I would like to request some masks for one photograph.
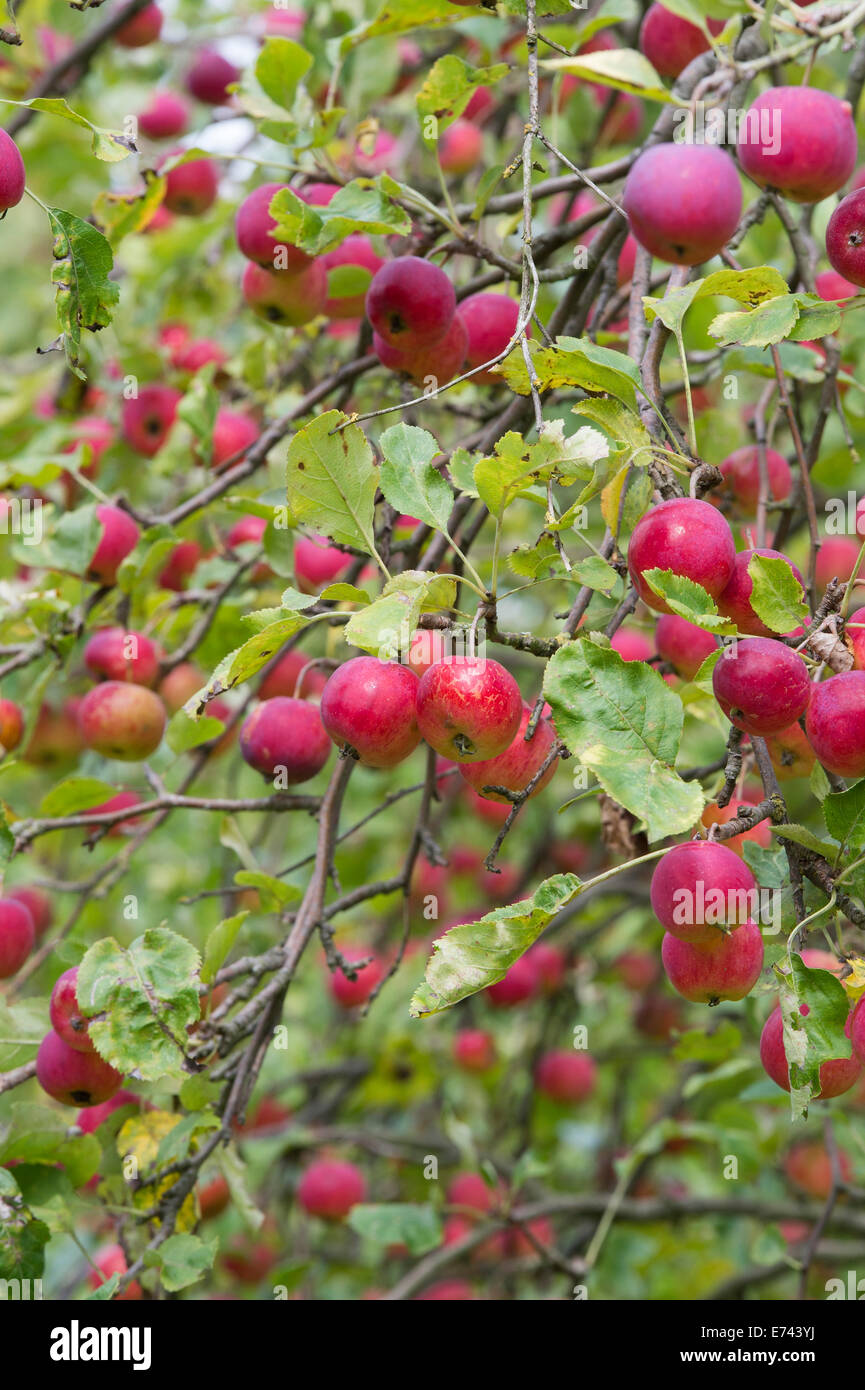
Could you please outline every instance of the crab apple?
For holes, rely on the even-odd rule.
[[[833,270],[820,272],[815,278],[815,289],[818,295],[825,301],[836,301],[855,296],[857,292],[857,287]]]
[[[342,953],[347,964],[353,966],[355,962],[362,961],[368,962],[353,970],[356,978],[352,979],[339,967],[329,975],[329,989],[333,999],[345,1010],[356,1008],[365,1003],[384,978],[386,973],[385,963],[371,951],[359,947]]]
[[[579,1102],[588,1098],[595,1089],[597,1077],[596,1064],[587,1054],[573,1050],[561,1050],[548,1051],[540,1058],[535,1071],[536,1088],[543,1094],[556,1101],[563,1103]]]
[[[860,186],[843,198],[831,215],[826,230],[826,252],[833,270],[855,287],[865,287],[865,187]]]
[[[865,775],[865,671],[854,670],[836,675],[813,687],[806,717],[806,734],[817,759],[830,772],[842,777],[858,778]]]
[[[421,678],[430,667],[445,659],[447,655],[447,640],[444,634],[433,629],[418,628],[412,636],[406,659],[408,666]]]
[[[538,1245],[549,1247],[554,1243],[555,1232],[551,1222],[546,1217],[539,1217],[522,1225],[514,1226],[508,1234],[508,1253],[515,1257],[539,1257]]]
[[[238,208],[235,221],[235,231],[238,248],[246,258],[269,270],[298,270],[308,265],[311,259],[306,253],[291,243],[278,240],[272,235],[278,223],[268,210],[275,195],[288,186],[282,183],[270,182],[260,186],[248,195]],[[293,190],[300,197],[304,197],[297,190]]]
[[[658,654],[675,669],[676,673],[686,680],[693,680],[704,661],[717,650],[718,642],[714,635],[675,614],[664,614],[658,618],[655,630],[655,644]]]
[[[130,48],[142,47],[156,40],[159,36],[162,28],[164,17],[158,5],[151,2],[115,31],[115,41],[123,47]]]
[[[5,131],[0,131],[0,212],[4,212],[19,203],[23,197],[26,179],[25,167],[21,155],[15,142]]]
[[[71,1047],[52,1029],[43,1039],[39,1047],[36,1062],[36,1077],[43,1090],[54,1099],[69,1106],[86,1107],[102,1104],[116,1094],[122,1084],[123,1076],[97,1054],[78,1051]]]
[[[159,575],[158,583],[161,588],[175,592],[182,592],[187,586],[188,582],[203,556],[203,552],[199,543],[193,539],[179,542],[169,554],[168,560]]]
[[[798,720],[807,708],[811,691],[807,665],[798,653],[771,638],[754,637],[745,639],[725,648],[713,671],[713,692],[724,713],[737,728],[754,736],[776,733]]]
[[[75,1122],[77,1127],[84,1133],[94,1133],[99,1126],[117,1110],[128,1105],[140,1105],[140,1098],[131,1092],[124,1089],[116,1092],[111,1098],[104,1102],[79,1111]]]
[[[621,202],[637,242],[660,259],[670,263],[692,266],[709,260],[721,250],[736,230],[741,212],[742,196],[738,172],[730,156],[715,145],[665,143],[652,146],[639,155],[628,175]]]
[[[756,923],[747,921],[711,945],[699,945],[683,941],[669,932],[665,935],[662,946],[662,959],[669,981],[676,991],[691,1002],[714,1005],[723,1000],[740,1000],[748,994],[759,978],[763,964],[764,952],[762,933]]]
[[[531,739],[527,742],[524,735],[532,715],[532,707],[524,703],[518,730],[511,743],[503,752],[492,758],[461,764],[460,773],[464,780],[480,794],[500,802],[511,804],[508,798],[497,792],[484,792],[485,787],[502,786],[513,792],[523,792],[536,775],[556,744],[556,736],[549,722],[544,719],[540,720]],[[540,793],[555,775],[556,763],[554,759],[530,794],[530,799]]]
[[[106,1283],[116,1274],[122,1277],[127,1271],[128,1267],[125,1255],[121,1245],[115,1243],[103,1247],[94,1254],[93,1259],[94,1268],[88,1272],[88,1286],[94,1290]],[[131,1280],[124,1290],[113,1295],[111,1301],[137,1301],[143,1298],[142,1288],[137,1280]]]
[[[475,1300],[477,1296],[468,1282],[460,1279],[441,1280],[427,1287],[424,1291],[415,1296],[415,1301],[468,1301]],[[463,6],[467,4],[476,4],[478,0],[448,0],[452,5]]]
[[[96,507],[96,515],[102,527],[102,534],[87,568],[87,577],[104,585],[111,586],[116,582],[117,572],[123,560],[136,548],[140,534],[139,527],[126,512],[110,504],[101,504]]]
[[[784,1171],[790,1182],[807,1194],[817,1199],[824,1200],[828,1198],[834,1185],[832,1160],[824,1144],[814,1140],[800,1142],[791,1146],[784,1160]],[[839,1173],[843,1182],[849,1182],[852,1177],[852,1168],[848,1154],[842,1150],[837,1150]]]
[[[194,664],[187,662],[178,664],[163,678],[158,687],[158,693],[168,711],[174,715],[206,682],[205,676]],[[212,710],[215,700],[208,703],[208,710]]]
[[[53,920],[54,912],[52,903],[47,893],[35,886],[27,885],[9,890],[7,897],[13,899],[23,905],[29,911],[34,923],[36,941],[45,935]]]
[[[721,939],[721,927],[739,925],[749,920],[756,890],[756,882],[752,873],[742,859],[719,842],[710,840],[691,840],[674,847],[660,859],[653,873],[650,890],[652,909],[665,930],[681,940],[692,944],[717,945]]]
[[[536,972],[541,992],[548,995],[556,994],[564,983],[568,962],[564,951],[544,941],[540,941],[530,948],[527,954]]]
[[[648,661],[654,654],[654,649],[651,642],[641,633],[632,629],[624,628],[619,628],[611,639],[611,646],[624,661]]]
[[[453,1056],[456,1063],[462,1070],[481,1074],[487,1072],[495,1065],[497,1056],[494,1037],[489,1032],[478,1029],[461,1029],[455,1036],[453,1044]]]
[[[751,604],[753,581],[748,569],[751,559],[755,556],[784,560],[804,591],[805,585],[800,571],[786,556],[772,549],[761,548],[745,550],[737,554],[732,575],[726,587],[717,598],[717,606],[721,614],[735,623],[738,630],[751,636],[767,638],[773,635],[772,630],[758,617]]]
[[[205,366],[212,363],[219,367],[223,366],[228,360],[228,356],[223,346],[210,338],[191,340],[172,349],[170,353],[171,365],[181,373],[195,374]]]
[[[23,901],[4,896],[0,901],[0,979],[6,979],[14,976],[24,963],[33,947],[36,935],[34,921],[29,909]]]
[[[202,1220],[212,1219],[227,1209],[231,1199],[231,1193],[227,1180],[221,1175],[214,1178],[208,1183],[199,1189],[198,1194],[199,1208]]]
[[[148,138],[156,140],[177,137],[186,130],[189,120],[189,107],[185,100],[177,94],[167,91],[159,91],[154,93],[148,106],[138,116],[139,131]]]
[[[269,780],[278,778],[280,783],[291,786],[305,782],[318,774],[330,756],[332,744],[323,726],[317,706],[307,701],[278,695],[258,705],[245,721],[240,732],[240,751],[245,761]]]
[[[421,735],[434,750],[458,763],[479,762],[497,757],[508,749],[517,735],[523,715],[523,704],[518,685],[511,674],[495,660],[463,656],[455,656],[429,668],[421,679],[417,694],[417,719]]]
[[[50,999],[49,1012],[51,1025],[55,1032],[65,1043],[76,1051],[87,1053],[95,1052],[95,1048],[90,1038],[88,1028],[89,1020],[81,1013],[76,991],[78,968],[73,967],[62,974],[55,983]]]
[[[770,1078],[783,1090],[790,1092],[789,1062],[785,1051],[783,1031],[783,1018],[781,1006],[777,1005],[767,1019],[761,1035],[760,1056],[763,1067]],[[862,1064],[854,1051],[850,1058],[832,1059],[821,1064],[819,1072],[820,1091],[816,1099],[830,1099],[841,1095],[850,1090],[860,1077]],[[802,1017],[807,1017],[810,1011],[808,1004],[801,1004],[799,1010]],[[851,1037],[851,1020],[849,1018],[844,1032]]]
[[[103,456],[109,447],[114,443],[115,433],[113,426],[105,419],[97,415],[87,415],[79,418],[75,423],[68,446],[64,449],[64,453],[71,453],[80,447],[87,448],[91,459],[81,471],[87,476],[92,477],[97,470]]]
[[[709,49],[710,45],[701,29],[659,3],[652,3],[645,15],[639,33],[639,49],[662,77],[676,78],[693,59]],[[724,26],[724,22],[710,19],[707,24],[713,36],[719,34]]]
[[[366,296],[366,312],[374,330],[385,343],[402,351],[412,352],[440,341],[450,328],[456,309],[456,297],[452,282],[438,265],[415,256],[404,256],[385,263],[374,276]]]
[[[504,293],[481,292],[466,298],[460,303],[459,314],[466,328],[468,341],[465,357],[467,369],[475,369],[499,356],[511,344],[519,319],[519,306],[516,300]],[[483,372],[475,372],[474,380],[478,383],[501,384],[502,379],[490,369]]]
[[[725,480],[725,489],[738,504],[752,515],[756,514],[760,491],[760,474],[759,449],[757,445],[746,445],[734,451],[720,463],[719,468]],[[766,448],[766,460],[770,496],[777,502],[784,501],[789,497],[792,487],[792,476],[786,458],[774,449]]]
[[[331,739],[339,745],[349,744],[365,767],[389,768],[404,760],[417,747],[421,737],[418,720],[417,702],[419,685],[418,678],[409,668],[368,656],[360,656],[343,663],[329,678],[321,697],[321,720]]]
[[[311,658],[298,650],[288,650],[265,675],[258,690],[258,698],[263,701],[279,696],[285,696],[302,699],[319,696],[325,685],[327,678],[323,671],[311,664]]]
[[[81,751],[83,746],[77,719],[77,711],[80,701],[77,697],[70,700],[59,710],[44,703],[40,708],[36,723],[23,755],[26,761],[41,766],[53,766],[74,761]]]
[[[495,1203],[495,1194],[480,1173],[466,1172],[459,1174],[450,1181],[446,1190],[446,1202],[451,1205],[466,1208],[479,1215],[485,1215],[491,1211]]]
[[[433,344],[404,350],[391,346],[376,333],[373,334],[373,348],[383,365],[392,371],[405,374],[420,385],[430,380],[444,383],[461,374],[464,365],[468,336],[461,315],[457,312],[442,339]]]
[[[220,1256],[220,1264],[238,1283],[255,1286],[261,1283],[273,1268],[277,1261],[277,1251],[265,1241],[253,1241],[247,1234],[240,1234],[232,1237],[226,1250]]]
[[[352,565],[352,557],[330,543],[326,536],[316,535],[309,537],[298,535],[294,544],[294,570],[297,586],[303,593],[313,594],[338,579]]]
[[[121,433],[132,449],[146,457],[153,457],[163,446],[176,419],[178,406],[183,394],[175,388],[160,384],[151,384],[141,388],[136,396],[124,401],[121,412]]]
[[[258,424],[250,415],[222,407],[217,412],[212,435],[211,467],[218,467],[230,460],[239,461],[238,457],[244,454],[259,437],[260,431]]]
[[[0,698],[0,753],[12,751],[19,745],[23,734],[24,722],[22,712],[14,702],[4,698]]]
[[[125,810],[129,810],[141,804],[141,798],[134,790],[121,791],[104,802],[89,808],[91,814],[107,814]],[[136,829],[135,816],[130,816],[113,822],[106,830],[107,835],[116,838],[132,833]],[[105,829],[105,827],[94,826],[91,833]]]
[[[243,274],[241,288],[245,301],[257,316],[279,326],[298,327],[310,322],[324,311],[327,298],[327,277],[325,269],[320,260],[313,260],[301,270],[274,272],[249,261]]]
[[[311,1164],[305,1171],[297,1189],[297,1197],[300,1204],[307,1213],[329,1221],[338,1221],[344,1219],[355,1205],[364,1201],[367,1194],[366,1180],[360,1170],[351,1163],[327,1159],[322,1159]]]
[[[216,164],[208,158],[198,158],[175,166],[165,174],[165,189],[163,204],[170,212],[198,217],[211,208],[216,200],[219,186],[219,173]]]
[[[631,578],[640,597],[651,608],[664,614],[670,611],[663,599],[654,593],[643,576],[646,570],[657,568],[694,580],[715,598],[724,590],[733,572],[736,554],[732,532],[724,517],[709,503],[691,498],[677,498],[663,502],[652,508],[639,520],[631,536],[628,548],[628,565]]]
[[[815,568],[815,580],[818,588],[824,589],[833,578],[845,582],[849,580],[853,574],[858,559],[860,546],[859,542],[844,536],[832,536],[822,540],[817,553]]]
[[[683,1027],[682,1011],[677,1002],[660,993],[649,992],[640,1002],[634,1013],[634,1026],[643,1036],[659,1041],[668,1041],[674,1030]]]
[[[377,253],[368,237],[361,234],[351,234],[339,246],[328,252],[322,258],[322,262],[329,277],[333,275],[338,286],[340,276],[338,272],[354,272],[353,278],[356,283],[359,274],[368,273],[369,283],[385,262]],[[362,318],[364,314],[367,285],[364,289],[346,294],[331,293],[330,288],[324,311],[330,319],[351,320]],[[335,282],[329,280],[329,285]]]
[[[807,86],[781,86],[766,89],[752,104],[743,121],[737,152],[742,169],[759,186],[772,188],[793,201],[807,203],[817,202],[838,191],[846,182],[856,166],[857,138],[850,104],[823,90]]]
[[[614,969],[625,988],[633,992],[643,993],[656,981],[658,974],[658,963],[655,955],[642,951],[626,951],[613,962]]]
[[[306,11],[301,8],[287,8],[283,5],[273,5],[264,17],[264,33],[268,35],[285,37],[299,40],[304,30],[307,18]]]
[[[241,71],[214,49],[205,48],[199,51],[185,78],[187,89],[193,97],[205,104],[216,106],[224,105],[230,101],[229,86],[237,81]]]
[[[99,630],[88,640],[84,652],[84,661],[91,675],[97,678],[118,681],[131,681],[139,685],[154,686],[158,675],[160,658],[159,648],[143,633],[113,627]]]
[[[788,781],[795,778],[808,777],[816,761],[816,756],[801,726],[797,722],[766,738],[766,746],[780,782]]]
[[[514,962],[501,979],[488,986],[485,993],[491,1004],[497,1008],[509,1008],[535,997],[538,993],[540,981],[536,965],[527,955],[523,955]]]
[[[815,948],[805,948],[800,952],[802,961],[809,969],[826,971],[840,978],[845,963],[831,952]]]
[[[115,681],[107,681],[93,688],[83,699],[78,711],[79,726],[86,745],[106,757],[124,761],[140,761],[154,752],[161,742],[166,722],[165,709],[157,694],[143,686]]]
[[[850,1022],[850,1035],[854,1052],[864,1067],[865,1065],[865,996],[859,1000],[853,1011]]]
[[[484,142],[482,132],[471,120],[461,118],[454,121],[446,130],[439,141],[438,154],[441,169],[446,173],[461,175],[467,174],[482,163]]]

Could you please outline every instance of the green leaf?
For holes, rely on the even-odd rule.
[[[427,963],[425,979],[413,996],[410,1007],[412,1017],[424,1017],[441,1012],[503,978],[511,966],[538,938],[554,917],[583,892],[584,884],[574,874],[558,874],[542,882],[531,898],[492,910],[476,922],[455,926],[433,943],[433,954]]]
[[[807,827],[793,823],[770,826],[772,833],[782,839],[791,841],[824,857],[828,856],[833,857],[838,849],[838,845],[822,840]]]
[[[94,220],[109,242],[114,250],[125,236],[144,230],[152,219],[163,200],[166,186],[166,179],[152,170],[147,169],[141,172],[144,183],[144,191],[124,192],[105,190],[96,196],[93,206]]]
[[[257,889],[267,910],[281,911],[289,902],[300,900],[301,890],[294,885],[257,870],[240,870],[235,874],[234,881],[237,885]]]
[[[789,564],[785,559],[754,554],[748,564],[748,574],[752,581],[750,603],[756,614],[772,632],[787,634],[809,621],[809,607],[804,601],[803,587],[793,573]]]
[[[635,453],[639,450],[648,449],[651,444],[651,438],[638,413],[626,407],[619,400],[602,397],[594,397],[580,402],[572,408],[574,414],[587,417],[602,429],[613,441],[621,444]]]
[[[59,519],[49,540],[44,563],[51,568],[64,570],[79,575],[86,572],[102,532],[102,527],[93,504],[77,507],[74,512],[67,512]]]
[[[765,301],[750,312],[725,312],[717,316],[708,327],[708,332],[723,346],[736,343],[746,347],[765,347],[779,342],[790,335],[799,318],[799,306],[795,295],[784,294]]]
[[[784,977],[780,997],[784,1025],[783,1030],[785,1052],[790,1065],[791,1099],[795,1118],[804,1113],[810,1098],[820,1093],[819,1071],[823,1063],[830,1060],[849,1058],[852,1050],[850,1041],[844,1032],[849,1016],[850,1002],[839,980],[827,970],[808,968],[797,953],[791,955],[792,975]],[[799,1010],[804,1003],[809,1011],[804,1016]]]
[[[159,1080],[169,1076],[185,1077],[184,1058],[188,1026],[199,1018],[198,972],[201,959],[193,946],[180,935],[162,927],[148,930],[125,948],[112,938],[102,939],[89,949],[79,967],[76,990],[81,1011],[90,1019],[89,1032],[99,1054],[124,1074],[136,1069],[144,1080]]]
[[[433,466],[432,459],[441,456],[441,449],[434,437],[426,430],[401,423],[384,431],[379,442],[383,458],[380,473],[380,487],[388,502],[401,513],[410,515],[445,534],[454,499],[452,490],[443,474]]]
[[[267,623],[264,627],[239,648],[229,654],[220,662],[207,684],[187,701],[183,709],[192,720],[200,719],[210,700],[256,675],[272,657],[278,653],[290,637],[305,626],[305,619],[300,615],[293,613],[290,617]]]
[[[691,828],[701,818],[704,797],[698,784],[684,782],[674,770],[684,721],[681,700],[652,668],[641,662],[624,662],[615,651],[581,640],[562,647],[550,660],[545,671],[544,692],[551,706],[556,730],[571,752],[590,770],[613,799],[646,823],[650,842]]]
[[[653,66],[643,54],[636,50],[624,48],[579,54],[575,56],[541,59],[540,66],[546,69],[571,73],[587,81],[661,102],[671,102],[671,95]]]
[[[372,449],[362,430],[352,423],[334,432],[348,418],[339,411],[328,411],[295,434],[288,451],[287,468],[287,493],[288,503],[295,520],[341,544],[359,549],[377,558],[374,535],[374,501],[379,482],[379,471],[375,464]]]
[[[638,366],[620,352],[599,346],[588,339],[559,338],[554,345],[542,346],[534,341],[528,345],[539,388],[542,392],[553,388],[578,387],[592,393],[605,393],[619,400],[633,412],[636,408],[637,392],[643,393]],[[494,369],[516,393],[530,395],[531,388],[522,350],[516,347],[501,365]]]
[[[496,85],[508,72],[508,65],[504,63],[484,68],[473,68],[456,54],[447,54],[434,63],[415,98],[422,135],[427,144],[434,146],[441,130],[445,128],[464,111],[472,95],[479,87]]]
[[[367,607],[352,615],[344,630],[345,641],[384,660],[390,660],[407,649],[422,612],[452,607],[456,597],[455,580],[421,571],[405,571],[386,583],[381,596]]]
[[[654,592],[663,598],[673,613],[706,630],[714,633],[731,634],[736,632],[736,625],[718,613],[715,601],[699,584],[688,578],[658,568],[645,571],[645,578]]]
[[[313,58],[309,52],[291,39],[279,37],[267,37],[255,63],[255,76],[261,88],[274,103],[288,111],[292,108],[298,85],[312,66]]]
[[[119,286],[108,279],[113,267],[113,256],[109,242],[99,230],[87,222],[62,209],[47,208],[53,239],[53,257],[52,282],[55,286],[57,315],[64,349],[69,367],[81,380],[85,379],[80,363],[81,336],[83,331],[97,332],[112,322],[112,312],[119,300]]]
[[[341,188],[328,205],[314,207],[304,202],[291,189],[281,189],[270,202],[270,212],[276,223],[272,233],[274,239],[295,244],[313,257],[340,245],[351,234],[360,232],[369,235],[407,235],[411,229],[411,219],[395,200],[401,193],[400,185],[384,173],[376,178],[356,178]]]
[[[173,752],[179,755],[219,737],[225,730],[225,725],[220,719],[210,716],[206,716],[197,720],[191,718],[183,708],[176,712],[169,721],[166,733],[166,741]]]
[[[13,104],[23,106],[60,117],[90,131],[92,136],[91,147],[92,153],[101,161],[113,163],[124,160],[131,154],[136,152],[136,147],[130,139],[121,133],[98,127],[81,114],[73,110],[62,97],[37,97],[25,102],[9,102]]]
[[[795,297],[800,308],[798,320],[794,328],[788,336],[795,342],[813,341],[838,331],[842,322],[842,313],[835,303],[822,300],[818,295],[800,292]]]
[[[333,42],[333,54],[338,57],[343,56],[368,39],[389,35],[396,35],[407,32],[417,27],[430,27],[451,26],[462,17],[449,0],[385,0],[373,18],[366,20]]]
[[[197,1283],[212,1266],[219,1246],[217,1241],[207,1242],[197,1235],[186,1233],[175,1233],[167,1238],[157,1249],[145,1252],[145,1265],[160,1268],[161,1283],[167,1292],[172,1293]]]
[[[861,780],[847,791],[825,795],[822,805],[824,820],[829,833],[835,840],[854,849],[860,849],[865,842],[865,780]]]
[[[72,777],[59,783],[46,794],[40,805],[40,815],[51,818],[72,815],[99,805],[116,795],[116,788],[107,783],[91,778]]]
[[[228,956],[244,922],[250,913],[244,910],[222,921],[209,932],[205,946],[204,959],[201,969],[201,982],[207,984],[212,983]]]
[[[568,486],[577,477],[591,477],[599,460],[605,459],[609,451],[608,443],[600,432],[588,426],[582,427],[568,438],[563,437],[563,421],[546,421],[537,442],[529,446],[517,431],[510,431],[496,442],[494,456],[480,459],[474,468],[474,480],[478,494],[493,515],[500,518],[510,504],[519,497],[532,499],[547,507],[546,493],[540,487],[552,479]]]
[[[412,1256],[420,1256],[440,1246],[443,1236],[440,1219],[433,1206],[406,1203],[362,1204],[353,1206],[346,1223],[363,1238],[384,1249],[394,1246],[405,1246]]]

